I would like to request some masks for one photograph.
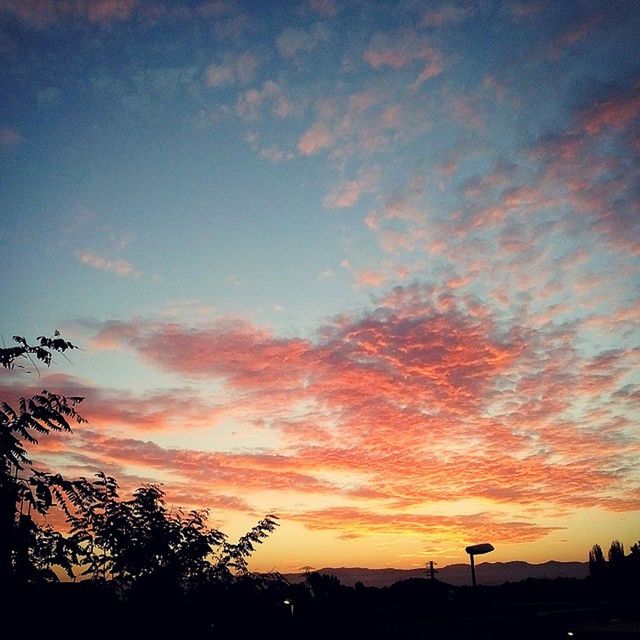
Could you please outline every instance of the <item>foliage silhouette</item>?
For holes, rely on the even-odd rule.
[[[67,537],[37,523],[32,516],[36,514],[45,515],[56,502],[69,517],[77,509],[95,499],[96,489],[93,483],[84,478],[69,480],[62,476],[34,468],[25,446],[38,444],[38,437],[54,432],[71,432],[71,423],[81,423],[85,421],[75,408],[84,398],[64,396],[45,390],[29,398],[20,397],[15,407],[6,402],[0,403],[0,582],[35,580],[56,580],[52,567],[58,565],[72,578],[72,565],[77,560],[79,539],[75,536]],[[23,368],[26,359],[37,367],[33,358],[50,367],[54,352],[62,353],[77,347],[61,337],[57,330],[51,338],[40,336],[37,344],[31,345],[22,336],[13,336],[17,346],[0,348],[0,363],[4,369]]]
[[[253,544],[260,543],[277,525],[277,517],[270,515],[263,519],[235,544],[228,543],[225,533],[206,525],[208,511],[193,510],[186,514],[179,510],[170,510],[166,507],[163,490],[157,485],[146,485],[135,490],[130,500],[119,500],[117,481],[100,473],[95,484],[101,488],[98,501],[86,504],[79,515],[69,517],[72,532],[85,541],[85,569],[83,573],[101,581],[109,577],[121,587],[128,588],[140,582],[153,580],[187,589],[206,581],[228,579],[235,575],[247,573],[247,559],[254,549]]]
[[[70,432],[72,423],[86,422],[75,408],[84,398],[59,395],[45,390],[30,398],[19,398],[16,408],[5,402],[0,403],[0,584],[7,582],[57,581],[58,577],[53,568],[58,565],[71,578],[75,578],[74,569],[82,567],[82,575],[99,582],[111,580],[119,587],[128,588],[143,582],[171,585],[185,590],[208,581],[229,581],[248,572],[248,558],[256,548],[278,525],[277,516],[267,515],[234,544],[229,542],[225,534],[206,525],[208,512],[195,510],[185,514],[180,510],[169,510],[165,504],[163,491],[157,484],[139,487],[128,501],[119,498],[117,480],[100,472],[94,480],[68,478],[34,468],[26,447],[38,444],[38,437],[53,432]],[[40,335],[33,346],[20,336],[13,336],[17,346],[0,348],[0,363],[4,369],[22,368],[27,360],[38,369],[34,359],[49,367],[55,352],[61,353],[78,348],[56,331],[51,339]],[[69,527],[65,534],[39,523],[33,516],[46,514],[54,504],[62,509]]]
[[[595,543],[589,552],[588,556],[589,564],[589,569],[590,575],[594,578],[604,573],[606,569],[606,562],[603,551],[599,544]]]
[[[625,556],[624,545],[618,540],[613,540],[608,551],[606,561],[600,545],[595,544],[589,552],[589,559],[590,579],[595,589],[602,595],[614,594],[640,596],[640,541],[631,545],[629,554]]]

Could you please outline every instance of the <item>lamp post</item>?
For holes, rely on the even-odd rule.
[[[493,551],[494,547],[489,543],[480,543],[482,544],[471,545],[466,547],[465,550],[470,556],[470,562],[472,583],[473,587],[477,586],[474,557],[477,555],[484,554]]]
[[[290,608],[291,617],[293,618],[294,614],[294,601],[291,599],[285,599],[283,602],[284,604],[289,606]]]

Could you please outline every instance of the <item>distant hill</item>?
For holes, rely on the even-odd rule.
[[[485,563],[476,564],[478,584],[497,585],[507,582],[516,582],[530,578],[585,578],[588,574],[588,562],[567,562],[549,561],[538,565],[520,561]],[[336,576],[344,586],[354,586],[356,582],[361,582],[365,585],[377,587],[389,586],[395,582],[412,578],[424,578],[428,576],[425,569],[411,569],[407,570],[388,568],[383,569],[349,568],[321,568],[318,572]],[[454,564],[438,569],[437,578],[446,583],[457,586],[470,585],[470,569],[468,564]],[[284,574],[290,582],[301,582],[304,578],[304,573]]]

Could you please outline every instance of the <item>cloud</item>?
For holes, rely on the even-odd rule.
[[[321,122],[316,123],[301,136],[298,142],[298,149],[302,155],[313,155],[324,149],[330,147],[334,141],[334,137],[327,126]]]
[[[238,116],[248,121],[255,121],[260,119],[264,110],[268,108],[269,113],[279,119],[283,119],[288,117],[293,113],[294,107],[292,102],[285,94],[281,86],[272,80],[267,80],[263,84],[261,89],[249,89],[239,96],[236,105],[236,112]]]
[[[224,321],[188,330],[176,323],[107,323],[95,336],[95,344],[106,347],[123,346],[133,349],[145,360],[166,370],[197,377],[221,378],[234,388],[264,392],[291,390],[302,387],[305,380],[308,392],[313,394],[315,387],[311,381],[317,377],[318,388],[324,389],[331,364],[338,364],[349,381],[347,385],[340,384],[341,394],[350,393],[353,384],[358,395],[367,377],[380,375],[382,385],[390,384],[389,391],[404,396],[421,388],[420,395],[426,395],[440,406],[456,398],[458,402],[475,397],[480,385],[489,385],[493,367],[509,361],[511,348],[517,353],[522,347],[516,343],[501,345],[501,340],[488,336],[489,326],[478,323],[458,310],[437,311],[416,291],[398,289],[372,314],[358,321],[341,316],[322,329],[322,338],[318,344],[297,338],[275,339],[269,332],[238,321]],[[375,346],[382,333],[385,346],[379,351]],[[402,389],[401,381],[416,389]]]
[[[580,114],[581,123],[587,133],[592,136],[599,134],[609,128],[616,130],[623,130],[630,126],[640,115],[640,81],[628,92],[618,92],[601,101],[597,101]]]
[[[504,4],[504,9],[514,22],[520,22],[531,21],[543,12],[545,8],[545,0],[507,0]]]
[[[640,179],[637,150],[632,143],[632,134],[640,114],[640,86],[636,83],[632,88],[611,90],[606,96],[600,96],[585,107],[574,112],[570,129],[544,139],[530,149],[530,155],[540,163],[538,185],[570,207],[562,222],[573,233],[587,234],[605,239],[614,249],[637,256],[640,233],[640,201],[636,186]]]
[[[587,37],[598,25],[602,20],[603,16],[600,14],[595,14],[580,22],[571,26],[567,29],[555,36],[550,42],[548,46],[548,55],[550,59],[555,60],[559,58],[568,50]]]
[[[383,272],[370,269],[364,269],[355,274],[356,280],[356,287],[361,289],[366,288],[375,288],[379,287],[385,283],[388,277]]]
[[[258,60],[253,54],[245,52],[246,53],[227,53],[224,57],[222,62],[218,64],[214,63],[209,66],[206,72],[206,81],[208,86],[215,87],[237,84],[247,84],[253,80],[258,66]]]
[[[288,28],[282,31],[276,39],[276,46],[280,54],[286,58],[293,58],[300,53],[309,53],[322,44],[329,42],[330,38],[330,33],[326,27],[320,23],[316,23],[308,29],[296,28]]]
[[[461,23],[469,19],[475,14],[476,10],[473,6],[461,6],[453,4],[445,4],[436,9],[431,9],[424,12],[421,23],[423,27],[442,27]]]
[[[326,509],[305,512],[283,514],[284,518],[301,521],[310,529],[331,529],[351,537],[357,537],[379,533],[388,533],[396,535],[411,534],[418,534],[445,539],[490,539],[496,542],[523,543],[538,540],[552,531],[554,527],[546,527],[532,522],[508,520],[501,514],[480,513],[458,516],[451,516],[443,514],[421,514],[397,512],[381,513],[355,507],[334,507]]]
[[[86,250],[78,252],[77,258],[80,263],[87,265],[99,270],[113,273],[121,277],[138,277],[139,273],[130,262],[122,259],[114,259],[105,257],[97,254],[91,251]]]
[[[328,18],[333,17],[338,14],[338,9],[335,0],[308,0],[308,6],[310,10],[322,16]]]
[[[342,208],[347,208],[355,205],[363,195],[375,192],[378,187],[381,174],[381,170],[380,166],[376,165],[368,169],[364,169],[360,171],[358,176],[353,180],[346,180],[339,183],[326,195],[323,201],[324,206],[331,209]]]
[[[136,394],[105,389],[65,376],[46,377],[46,386],[88,397],[82,409],[89,420],[62,449],[54,438],[43,452],[79,470],[106,468],[119,472],[132,487],[138,478],[161,480],[174,492],[203,507],[215,494],[238,497],[222,508],[247,510],[256,494],[271,491],[282,514],[309,527],[351,535],[423,533],[467,537],[472,524],[506,542],[535,541],[552,531],[550,524],[532,525],[531,508],[549,518],[580,508],[595,507],[621,511],[637,509],[637,480],[633,471],[640,443],[632,427],[635,387],[628,382],[640,353],[627,345],[584,353],[579,324],[550,321],[534,324],[527,313],[501,316],[489,302],[466,293],[462,275],[450,274],[448,285],[417,282],[380,293],[370,307],[327,319],[312,338],[278,336],[268,329],[236,318],[191,323],[139,320],[85,324],[93,333],[92,347],[127,351],[161,371],[177,375],[188,384]],[[218,451],[161,445],[134,434],[186,434],[196,429],[221,429],[230,423],[248,443],[262,442],[260,447]],[[635,326],[638,310],[636,305],[619,309],[616,328]],[[216,402],[195,391],[195,385],[216,387]],[[596,329],[600,320],[595,314],[589,327]],[[291,507],[292,502],[323,507]]]
[[[487,173],[470,177],[460,187],[466,197],[470,199],[486,198],[488,192],[503,187],[509,186],[516,175],[517,166],[501,158],[492,170]]]
[[[15,129],[11,127],[4,127],[0,129],[0,148],[12,148],[17,146],[24,142],[25,138]]]
[[[106,466],[117,472],[118,479],[131,484],[129,469],[137,468],[150,480],[162,478],[167,485],[170,498],[175,490],[188,496],[187,504],[203,508],[212,507],[212,497],[233,495],[222,502],[218,498],[218,505],[226,508],[247,510],[247,503],[242,496],[253,490],[287,491],[326,494],[336,489],[332,484],[315,478],[311,475],[297,471],[286,457],[266,454],[242,454],[199,451],[186,448],[164,447],[150,441],[127,437],[116,437],[95,431],[89,428],[84,428],[66,439],[66,456],[69,461],[75,460],[82,465],[100,469]],[[49,458],[57,452],[55,448],[57,443],[53,439],[47,452]]]
[[[326,150],[330,159],[335,161],[340,165],[347,159],[356,156],[362,156],[368,159],[389,149],[394,145],[398,146],[410,143],[429,129],[430,124],[422,108],[413,102],[399,103],[382,91],[372,90],[358,91],[343,96],[320,99],[315,105],[316,121],[298,138],[298,149],[302,155],[313,155]]]
[[[104,326],[94,338],[94,344],[103,348],[112,348],[117,345],[129,345],[145,359],[157,366],[196,377],[219,377],[225,379],[235,387],[251,389],[259,385],[273,389],[285,390],[300,381],[304,361],[309,350],[309,342],[299,339],[277,341],[267,330],[257,330],[250,324],[237,319],[220,321],[185,333],[180,325],[175,323],[158,323],[146,326],[141,323],[110,323]],[[167,349],[158,349],[160,342],[165,342]]]
[[[47,373],[37,380],[25,384],[24,378],[10,386],[7,380],[0,380],[4,400],[14,401],[21,396],[29,396],[40,392],[43,388],[63,390],[64,395],[85,398],[78,411],[90,422],[92,428],[108,429],[112,433],[147,433],[169,431],[177,429],[182,431],[215,427],[225,413],[225,408],[203,397],[192,389],[186,388],[168,388],[140,393],[134,393],[128,390],[98,387],[75,376]]]
[[[458,95],[456,96],[449,96],[447,100],[447,110],[456,122],[467,128],[480,132],[486,131],[487,127],[486,122],[480,107],[478,97],[473,95],[463,96],[465,95]]]
[[[67,0],[3,0],[0,5],[0,9],[13,15],[29,26],[37,28],[43,28],[66,19],[75,18],[84,19],[90,23],[105,24],[110,22],[126,20],[131,17],[137,5],[137,0],[82,0],[71,2]]]
[[[439,51],[429,45],[412,31],[408,31],[397,35],[393,37],[386,34],[376,34],[363,56],[366,62],[375,69],[386,67],[397,70],[412,66],[416,62],[426,64],[411,86],[412,89],[417,89],[426,81],[439,75],[442,71],[442,56]]]
[[[85,11],[87,19],[91,22],[96,22],[101,23],[116,20],[125,20],[129,18],[137,4],[137,0],[93,0],[85,4]]]

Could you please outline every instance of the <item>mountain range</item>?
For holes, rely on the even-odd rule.
[[[522,561],[512,561],[510,562],[486,562],[477,564],[476,569],[478,584],[497,585],[507,582],[516,582],[530,578],[585,578],[588,574],[588,562],[568,562],[550,561],[538,564],[533,564]],[[427,570],[423,568],[415,569],[401,569],[389,568],[373,569],[354,567],[329,568],[313,569],[320,573],[336,576],[344,586],[354,586],[357,581],[367,586],[378,587],[389,586],[393,583],[411,578],[427,578]],[[439,569],[436,576],[438,580],[456,586],[470,585],[471,581],[469,564],[452,564]],[[291,582],[300,582],[304,580],[305,572],[285,574],[284,577]]]

